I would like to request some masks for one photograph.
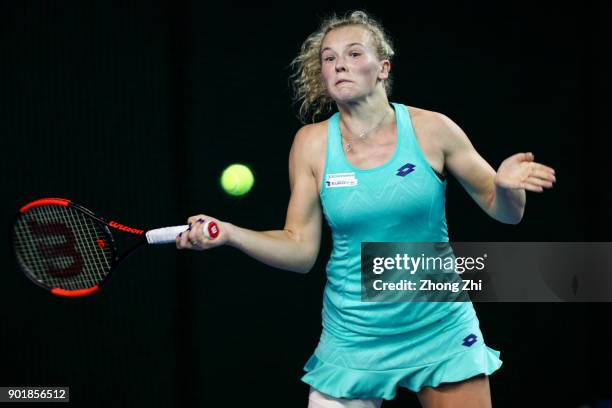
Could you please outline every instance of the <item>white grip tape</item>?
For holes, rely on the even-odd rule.
[[[188,225],[183,225],[181,226],[176,226],[160,228],[147,231],[145,235],[148,243],[151,244],[161,244],[174,243],[176,239],[176,236],[188,229]],[[208,222],[204,225],[203,231],[204,235],[209,238],[207,227]]]

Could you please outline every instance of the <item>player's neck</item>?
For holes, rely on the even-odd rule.
[[[388,111],[392,110],[385,94],[378,96],[372,95],[370,98],[347,104],[342,104],[338,103],[338,109],[340,114],[340,118],[343,123],[355,132],[368,129],[374,126],[384,119],[384,123],[380,124],[383,126],[387,123],[393,121],[393,115]]]

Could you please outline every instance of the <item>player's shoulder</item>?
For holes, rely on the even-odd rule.
[[[448,116],[440,112],[415,107],[411,106],[406,106],[410,114],[412,122],[417,122],[421,127],[425,127],[432,130],[444,130],[456,125]]]
[[[309,155],[320,153],[325,148],[327,135],[327,120],[319,122],[304,125],[296,132],[294,140],[294,148],[298,149]]]
[[[445,114],[440,112],[407,106],[415,129],[418,134],[427,136],[434,141],[440,144],[445,145],[449,143],[453,144],[456,139],[466,137],[459,125]]]

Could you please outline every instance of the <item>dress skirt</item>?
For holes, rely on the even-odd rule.
[[[306,373],[302,380],[319,391],[337,398],[381,398],[389,400],[394,398],[398,386],[417,392],[426,386],[435,387],[443,383],[460,381],[482,374],[489,375],[501,367],[500,352],[488,347],[484,342],[477,317],[470,306],[468,318],[463,314],[452,319],[444,318],[436,320],[430,324],[405,333],[379,336],[335,331],[324,327],[317,349],[304,366]]]

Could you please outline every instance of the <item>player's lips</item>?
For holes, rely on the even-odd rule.
[[[345,79],[341,79],[337,81],[335,85],[338,85],[342,83],[353,82]]]

